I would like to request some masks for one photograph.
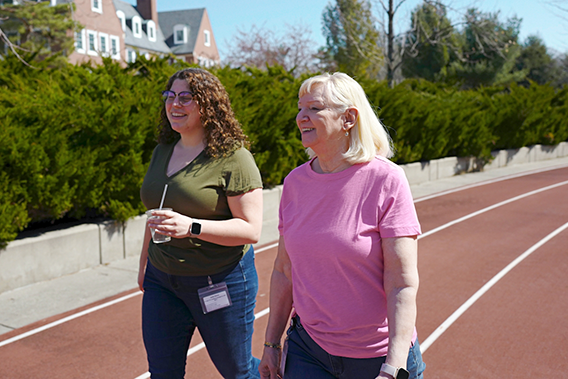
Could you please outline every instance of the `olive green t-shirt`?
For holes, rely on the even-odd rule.
[[[257,188],[262,188],[261,176],[251,153],[243,147],[226,157],[212,158],[202,152],[188,165],[170,177],[166,174],[168,165],[175,143],[165,145],[160,143],[155,149],[140,191],[142,201],[148,209],[158,208],[165,184],[169,184],[163,206],[179,213],[194,218],[212,220],[224,220],[233,218],[227,200],[227,196],[237,196]],[[148,252],[151,263],[160,270],[172,275],[202,276],[219,273],[229,268],[241,259],[248,246],[224,246],[204,241],[197,238],[186,238],[180,239],[172,238],[170,242],[157,244],[150,241]]]

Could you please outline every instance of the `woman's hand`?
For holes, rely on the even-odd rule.
[[[282,378],[282,374],[280,370],[281,350],[269,347],[264,347],[263,355],[261,361],[259,365],[259,370],[261,379],[277,379]]]
[[[139,263],[139,267],[138,276],[137,280],[139,288],[143,293],[144,291],[143,285],[148,261],[148,249],[149,243],[151,239],[151,233],[149,229],[145,226],[144,238]]]
[[[157,210],[152,212],[153,216],[159,216],[159,218],[152,218],[148,219],[148,226],[156,230],[156,232],[175,238],[186,238],[190,233],[190,228],[193,220],[189,217],[170,210]]]
[[[263,213],[262,209],[263,195],[262,188],[257,188],[241,195],[229,196],[227,200],[232,216],[230,219],[222,220],[198,219],[201,226],[201,232],[198,238],[203,241],[209,242],[224,246],[237,246],[257,243],[261,234]],[[164,218],[148,218],[148,227],[153,228],[159,233],[175,238],[185,238],[191,236],[190,227],[194,219],[174,211],[166,210],[154,210],[152,215]]]
[[[137,283],[138,281],[138,286],[141,291],[144,292],[143,283],[144,283],[145,273],[145,268],[140,267],[139,269]]]

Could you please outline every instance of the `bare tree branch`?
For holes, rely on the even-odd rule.
[[[555,16],[562,19],[566,21],[568,21],[568,0],[548,0],[544,1],[540,2],[543,3],[558,11],[562,12],[561,13],[555,12],[553,12]]]
[[[69,34],[69,30],[76,31],[80,26],[73,17],[74,5],[72,1],[65,4],[52,6],[47,2],[40,2],[32,0],[20,0],[11,4],[0,5],[0,13],[4,16],[1,20],[0,39],[5,45],[7,49],[16,56],[18,60],[30,67],[37,68],[27,62],[21,54],[22,51],[33,53],[33,57],[40,60],[58,55],[51,63],[63,64],[66,60],[66,52],[73,51],[74,39]],[[8,33],[17,35],[17,42],[8,37]]]
[[[346,19],[341,9],[338,9],[338,13],[342,24],[344,28],[345,34],[351,44],[351,45],[355,47],[360,56],[368,60],[382,60],[383,56],[382,54],[374,54],[370,55],[367,53],[375,53],[378,49],[369,48],[372,46],[369,46],[370,42],[365,40],[361,40],[355,37],[356,31],[352,30],[353,23]],[[362,47],[360,42],[364,42]]]
[[[317,53],[313,47],[317,45],[311,38],[310,28],[306,25],[285,25],[286,32],[280,36],[263,26],[259,27],[253,24],[248,32],[237,28],[237,32],[231,39],[229,52],[224,61],[233,66],[250,66],[264,69],[268,65],[280,64],[288,71],[294,71],[298,75],[315,67],[315,57]]]
[[[0,38],[12,52],[17,58],[19,60],[27,66],[31,68],[37,69],[38,68],[28,63],[20,56],[16,50],[16,48],[22,49],[19,46],[15,45],[10,41],[8,37],[0,27]]]

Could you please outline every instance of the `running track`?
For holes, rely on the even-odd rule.
[[[426,378],[488,378],[504,376],[515,378],[550,377],[565,378],[568,371],[568,353],[563,344],[568,337],[568,168],[560,168],[478,185],[415,200],[423,232],[419,242],[419,269],[421,282],[418,299],[418,332],[427,365]],[[91,305],[0,335],[0,379],[44,378],[109,378],[140,379],[149,377],[140,330],[141,293],[130,291]],[[257,317],[253,339],[253,353],[260,357],[268,311],[269,278],[276,253],[275,244],[257,250],[256,260],[260,283],[256,309]],[[219,378],[197,334],[190,347],[186,378]]]

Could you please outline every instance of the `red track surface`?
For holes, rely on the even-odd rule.
[[[516,265],[457,317],[437,339],[427,338],[478,291],[512,262],[548,235],[568,222],[568,183],[508,203],[460,222],[421,238],[419,244],[419,267],[421,282],[418,300],[418,335],[425,348],[424,359],[427,365],[425,377],[438,379],[451,378],[488,378],[496,376],[519,378],[548,377],[568,377],[568,354],[562,343],[568,339],[568,322],[565,315],[568,310],[568,229],[562,230]],[[45,378],[116,378],[135,379],[147,371],[144,348],[141,340],[140,321],[141,296],[137,295],[125,300],[0,347],[0,379]],[[415,203],[424,233],[453,221],[509,199],[568,180],[568,168],[562,168],[471,188]],[[269,279],[276,247],[257,253],[256,260],[260,283],[256,313],[268,308]],[[188,357],[187,378],[220,378],[207,356],[206,349],[200,349]],[[0,336],[0,342],[110,300],[106,299],[97,304],[27,326]],[[260,357],[267,316],[261,316],[256,321],[252,352]],[[201,341],[197,335],[190,347],[198,345]]]

